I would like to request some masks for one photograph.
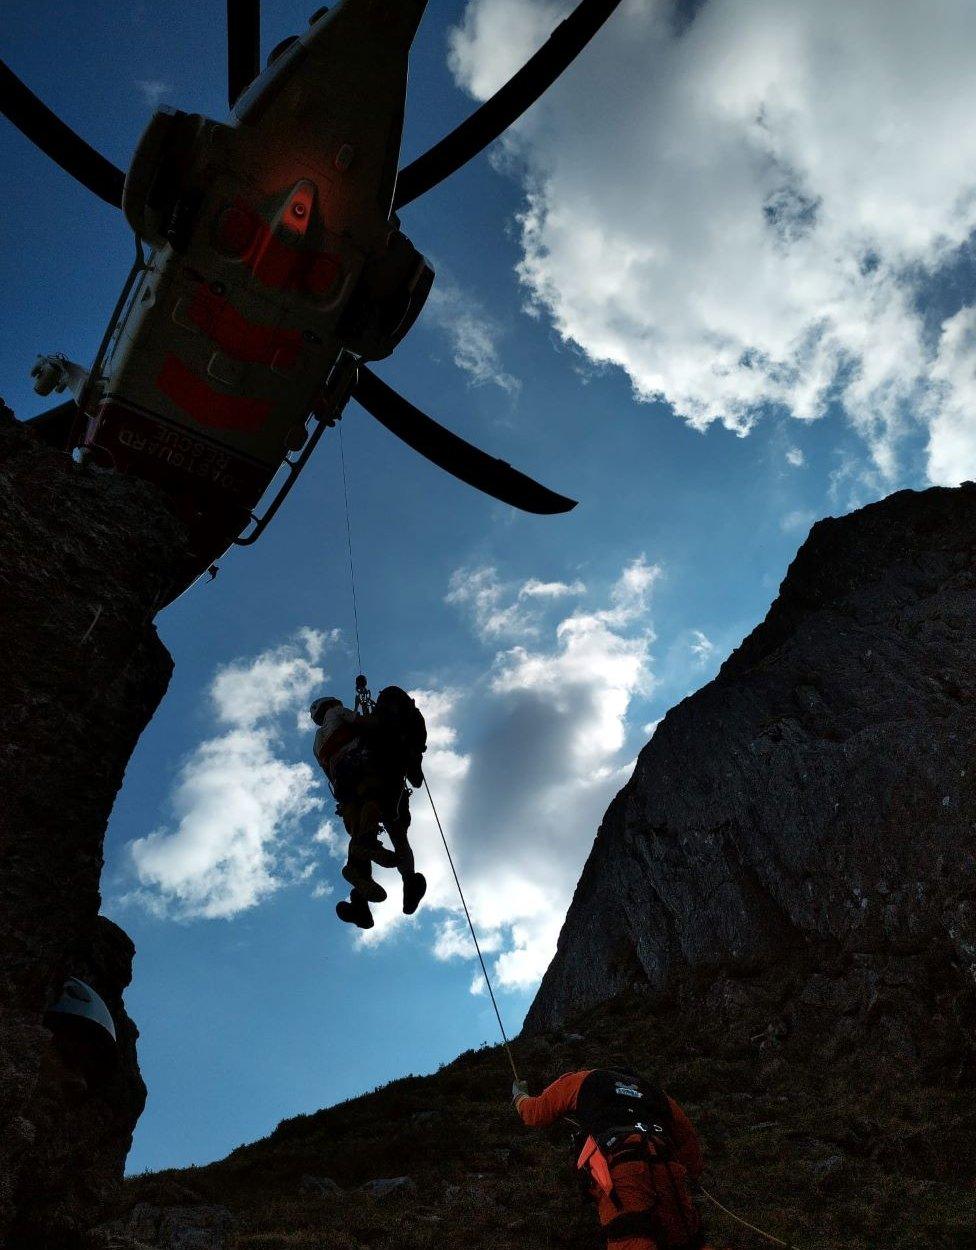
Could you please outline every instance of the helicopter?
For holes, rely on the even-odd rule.
[[[50,111],[6,65],[0,61],[0,112],[64,170],[123,213],[135,236],[136,256],[92,365],[88,370],[59,354],[40,356],[31,372],[38,395],[69,392],[71,399],[27,422],[39,436],[96,467],[144,478],[161,488],[189,531],[189,556],[174,598],[232,545],[252,545],[273,518],[326,430],[336,424],[350,398],[422,456],[478,490],[527,512],[555,515],[576,504],[472,445],[421,412],[373,373],[367,363],[388,358],[416,322],[435,280],[432,266],[402,230],[398,211],[447,178],[499,137],[563,72],[611,15],[621,0],[582,0],[535,55],[472,115],[412,163],[398,171],[411,47],[428,0],[341,0],[312,14],[307,31],[278,43],[260,68],[260,0],[227,0],[229,123],[166,107],[155,111],[124,174]],[[256,510],[283,469],[286,474],[260,515]]]

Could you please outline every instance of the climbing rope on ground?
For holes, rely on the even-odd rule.
[[[786,1248],[786,1250],[800,1250],[794,1243],[786,1241],[767,1232],[750,1223],[727,1208],[703,1187],[701,1187],[701,1194],[719,1210],[736,1222],[756,1233],[769,1242]]]
[[[454,878],[481,967],[499,1027],[508,1059],[516,1082],[520,1080],[513,1054],[511,1044],[506,1032],[485,962],[461,884],[451,851],[444,832],[430,788],[429,783],[425,776],[424,784],[431,807]]]

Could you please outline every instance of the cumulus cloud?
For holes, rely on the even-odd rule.
[[[805,464],[805,457],[803,451],[798,448],[792,448],[787,451],[786,456],[787,461],[791,466],[799,468]]]
[[[511,395],[518,394],[522,382],[502,367],[499,343],[502,333],[500,328],[475,299],[449,280],[442,278],[432,289],[426,305],[427,315],[448,338],[452,346],[454,364],[469,376],[472,385],[493,384]]]
[[[697,6],[693,21],[677,24],[672,0],[627,0],[579,60],[521,122],[506,143],[522,162],[526,203],[519,219],[522,255],[518,271],[531,305],[594,361],[624,368],[639,399],[664,398],[696,429],[718,422],[744,436],[770,408],[812,421],[837,402],[866,441],[880,482],[892,482],[900,472],[899,441],[920,429],[928,438],[928,472],[933,481],[953,482],[976,473],[971,345],[974,307],[951,310],[941,326],[928,323],[926,302],[960,258],[976,225],[976,131],[961,122],[976,106],[976,7],[968,0],[944,0],[937,8],[878,0],[714,0]],[[459,85],[483,100],[533,51],[572,6],[567,0],[470,0],[450,38],[449,63]]]
[[[501,988],[526,989],[537,983],[551,958],[569,901],[604,809],[634,767],[626,748],[628,715],[636,697],[652,693],[650,602],[662,569],[640,555],[623,567],[601,601],[569,603],[591,593],[581,581],[505,579],[494,568],[459,570],[447,598],[468,616],[485,653],[471,680],[456,688],[434,684],[410,691],[426,717],[429,737],[424,769],[493,974]],[[327,680],[321,663],[338,634],[303,629],[285,644],[219,668],[207,691],[215,730],[184,758],[170,796],[171,820],[129,844],[130,866],[139,884],[126,897],[172,919],[233,918],[290,885],[303,884],[317,900],[331,895],[337,871],[323,872],[323,862],[345,860],[348,839],[339,821],[326,816],[324,787],[308,762],[307,703]],[[472,960],[475,955],[433,811],[423,792],[414,795],[411,840],[430,889],[418,915],[405,919],[396,904],[400,883],[392,869],[377,873],[391,893],[391,904],[375,908],[375,929],[350,934],[360,945],[377,945],[408,924],[430,935],[430,954],[437,960]],[[473,972],[472,993],[484,990],[480,972]],[[703,633],[691,645],[706,647]]]
[[[284,725],[305,706],[326,677],[318,662],[335,636],[305,628],[291,641],[248,660],[236,660],[217,671],[209,690],[211,712],[221,732],[201,742],[183,761],[170,800],[174,820],[129,844],[130,863],[140,885],[130,896],[158,913],[180,918],[230,918],[262,901],[288,883],[311,880],[316,868],[313,852],[301,835],[302,820],[324,807],[318,780],[308,762],[291,762],[285,754]]]
[[[525,989],[537,983],[553,954],[558,932],[592,839],[607,803],[629,774],[633,761],[621,756],[633,697],[651,692],[650,647],[654,636],[648,619],[650,596],[662,570],[640,556],[623,569],[603,607],[576,609],[549,627],[491,653],[485,675],[463,691],[414,693],[427,718],[431,738],[425,768],[487,954],[500,987]],[[447,913],[438,924],[432,951],[438,959],[472,958],[474,954],[428,804],[420,794],[414,800],[413,839],[429,883],[426,911]],[[484,580],[466,569],[457,584],[475,590],[453,595],[452,602],[471,611],[477,636],[489,644],[514,628],[510,610],[526,603],[523,587],[505,585],[493,569]],[[377,926],[363,941],[380,942],[403,921],[378,907]],[[484,626],[499,619],[506,621],[505,632]],[[471,984],[473,992],[480,990],[480,973]]]

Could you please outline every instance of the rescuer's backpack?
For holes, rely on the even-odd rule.
[[[407,692],[397,686],[390,686],[381,690],[375,704],[375,715],[380,725],[383,743],[382,748],[397,760],[405,776],[415,789],[423,784],[422,758],[427,746],[427,733],[425,720],[417,705]]]
[[[601,1191],[620,1212],[602,1231],[610,1240],[643,1237],[653,1240],[662,1250],[694,1250],[702,1244],[702,1223],[689,1194],[686,1169],[676,1156],[671,1140],[673,1115],[667,1096],[660,1087],[630,1069],[617,1070],[597,1069],[589,1074],[580,1088],[575,1114],[581,1123],[580,1149],[576,1164],[581,1181],[591,1196]],[[626,1172],[640,1169],[649,1178],[653,1205],[641,1210],[626,1209],[617,1191],[615,1179]]]

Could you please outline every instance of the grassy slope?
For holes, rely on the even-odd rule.
[[[533,1091],[564,1070],[595,1065],[612,1054],[627,1055],[647,1072],[657,1072],[700,1128],[710,1158],[705,1187],[752,1221],[807,1250],[973,1250],[976,1244],[976,1089],[962,1085],[911,1086],[899,1068],[880,1063],[872,1052],[828,1063],[813,1031],[778,1041],[766,1031],[775,1002],[789,997],[792,981],[788,970],[751,982],[752,1007],[730,1029],[665,997],[629,996],[580,1018],[573,1027],[583,1040],[567,1036],[518,1040],[516,1058]],[[568,1161],[566,1129],[534,1134],[522,1128],[507,1102],[512,1076],[500,1047],[467,1053],[429,1078],[408,1077],[340,1106],[283,1122],[272,1135],[208,1167],[137,1178],[127,1185],[127,1202],[158,1199],[174,1181],[232,1209],[238,1218],[234,1250],[284,1250],[288,1247],[419,1250],[429,1247],[504,1250],[550,1247],[591,1250],[599,1244],[592,1211],[580,1204]],[[331,1178],[348,1190],[374,1178],[410,1175],[419,1186],[416,1195],[379,1201],[355,1192],[333,1199],[302,1192],[304,1174]],[[768,1244],[715,1215],[709,1217],[712,1244],[745,1249]],[[685,1002],[706,1001],[705,983],[681,995]]]

